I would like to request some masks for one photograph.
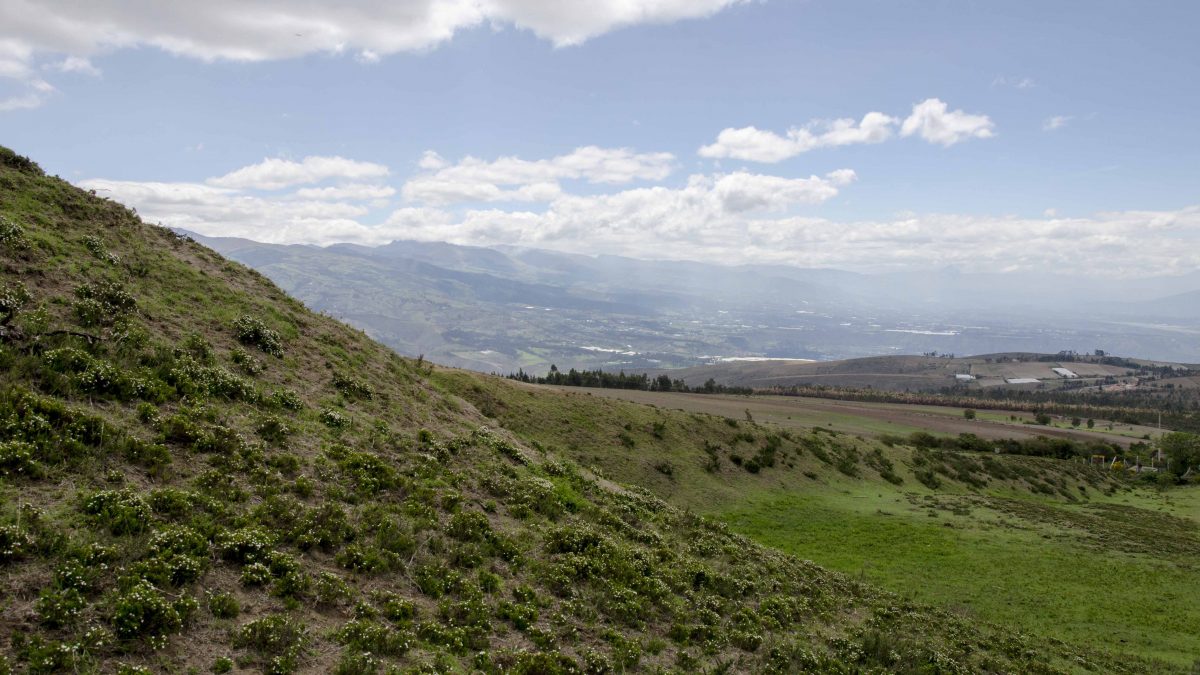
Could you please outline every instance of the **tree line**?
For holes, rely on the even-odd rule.
[[[545,376],[530,375],[522,369],[505,376],[509,379],[530,383],[566,386],[668,392],[691,393],[749,395],[754,391],[747,387],[733,387],[720,384],[710,377],[703,385],[695,387],[689,386],[683,379],[673,379],[664,373],[653,377],[645,373],[626,373],[622,370],[615,373],[600,369],[590,370],[578,370],[573,368],[563,373],[553,363]]]

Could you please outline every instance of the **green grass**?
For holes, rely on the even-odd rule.
[[[974,505],[966,515],[924,507],[925,501],[873,486],[844,490],[824,489],[796,495],[763,490],[718,514],[734,529],[758,541],[863,579],[918,600],[958,609],[969,615],[1076,643],[1090,644],[1191,665],[1200,646],[1200,591],[1194,559],[1170,555],[1154,556],[1086,546],[1069,531],[1012,519],[992,509]],[[1173,510],[1195,516],[1197,490],[1190,490],[1177,498],[1189,506]],[[1162,503],[1139,495],[1114,498],[1152,508]],[[1045,501],[1044,508],[1073,508]]]

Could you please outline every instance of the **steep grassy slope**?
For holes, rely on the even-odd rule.
[[[818,427],[803,430],[699,413],[689,414],[607,398],[608,390],[568,390],[483,380],[448,370],[435,375],[512,433],[622,482],[641,484],[671,503],[720,520],[753,539],[913,598],[1030,633],[1125,653],[1165,659],[1180,666],[1192,665],[1200,651],[1200,599],[1194,555],[1200,552],[1200,489],[1180,489],[1163,493],[1130,487],[1107,472],[1086,465],[1043,458],[921,450],[894,442],[890,445]]]
[[[45,176],[29,161],[0,148],[0,637],[0,671],[141,672],[249,668],[270,672],[605,672],[629,670],[1007,672],[1140,671],[1166,667],[1029,636],[914,603],[731,534],[726,527],[581,469],[568,453],[513,436],[452,392],[478,387],[503,394],[487,406],[525,406],[515,390],[476,375],[434,375],[428,365],[399,357],[345,325],[309,312],[260,276],[164,229],[144,224],[124,208]],[[593,446],[619,454],[628,441],[617,437]]]

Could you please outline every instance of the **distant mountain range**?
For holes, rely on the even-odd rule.
[[[871,275],[835,270],[766,265],[727,266],[696,262],[652,261],[613,256],[593,256],[511,247],[482,248],[435,242],[398,241],[378,247],[342,244],[325,247],[265,244],[242,239],[192,236],[234,260],[258,269],[309,306],[359,326],[375,338],[408,355],[421,355],[440,363],[486,371],[543,371],[550,366],[636,370],[684,367],[741,357],[772,357],[823,360],[893,354],[1088,351],[1098,348],[1111,352],[1172,361],[1200,361],[1200,274],[1132,280],[1081,279],[1050,274],[970,274],[949,270]]]

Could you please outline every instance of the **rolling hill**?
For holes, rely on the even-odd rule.
[[[169,230],[143,223],[129,210],[50,177],[25,158],[0,148],[0,597],[0,669],[22,672],[123,672],[253,669],[269,672],[400,672],[827,671],[1163,671],[1184,665],[1169,645],[1133,652],[1107,644],[1072,644],[911,599],[734,534],[732,520],[703,518],[687,506],[745,488],[808,480],[792,459],[804,457],[805,472],[830,478],[841,471],[812,457],[853,452],[863,478],[894,473],[842,441],[782,436],[768,428],[638,406],[569,398],[400,356],[357,330],[306,308],[259,274]],[[1117,493],[1112,478],[1082,469],[1061,485],[1064,494]],[[729,448],[711,449],[712,440],[761,448],[762,471],[734,470]],[[664,489],[667,475],[700,476],[705,481],[681,498]],[[969,479],[972,469],[939,458],[938,470]],[[1041,478],[1004,474],[1014,488],[1027,493]],[[693,462],[715,452],[722,469],[709,473]],[[1189,551],[1195,535],[1183,527],[1172,545]],[[671,462],[646,480],[641,466]]]

